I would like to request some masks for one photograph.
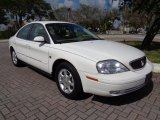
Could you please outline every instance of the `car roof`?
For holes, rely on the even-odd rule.
[[[35,21],[30,23],[40,23],[44,25],[46,24],[55,23],[69,23],[71,22],[59,21]],[[72,22],[71,24],[73,24]]]

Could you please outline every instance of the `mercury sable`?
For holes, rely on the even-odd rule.
[[[143,52],[133,47],[119,43],[105,40],[101,39],[86,29],[80,26],[73,23],[64,22],[56,21],[42,21],[38,22],[33,22],[26,25],[21,28],[14,36],[10,38],[9,43],[9,47],[11,54],[12,61],[15,66],[21,66],[24,62],[43,71],[47,73],[51,74],[56,81],[58,88],[63,95],[68,98],[74,99],[78,97],[84,93],[90,93],[103,96],[117,96],[129,93],[137,90],[145,86],[149,78],[151,78],[152,65]]]

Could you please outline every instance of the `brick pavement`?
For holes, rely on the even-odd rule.
[[[55,82],[50,78],[41,74],[36,71],[32,69],[27,67],[23,67],[17,68],[12,65],[10,58],[8,47],[8,43],[0,43],[0,120],[160,120],[160,74],[154,74],[153,82],[144,88],[134,93],[119,97],[111,98],[97,96],[91,95],[86,95],[83,99],[79,100],[70,100],[63,97],[58,90]]]

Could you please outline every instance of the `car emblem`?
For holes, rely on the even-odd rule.
[[[141,62],[141,66],[145,66],[144,65],[143,59]]]

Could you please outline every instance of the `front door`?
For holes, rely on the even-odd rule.
[[[49,51],[50,45],[49,38],[45,29],[43,25],[41,24],[35,23],[37,24],[34,24],[31,31],[30,30],[29,40],[30,38],[29,45],[29,53],[28,53],[29,55],[28,60],[29,58],[29,63],[34,66],[46,72],[48,72],[48,65],[49,55]],[[34,38],[38,36],[40,36],[44,37],[45,41],[46,42],[36,42],[35,43]]]

